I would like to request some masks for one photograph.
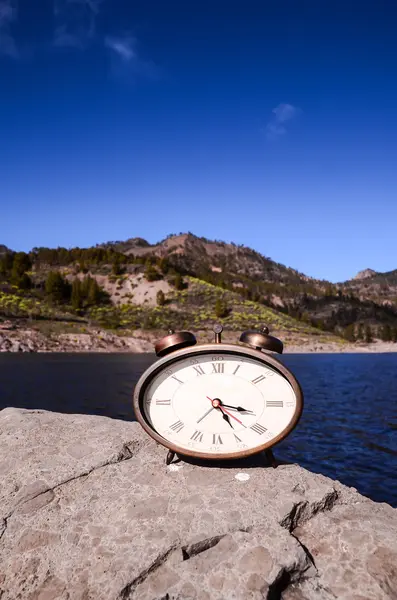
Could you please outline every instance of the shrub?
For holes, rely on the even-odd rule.
[[[224,318],[226,317],[230,314],[230,310],[227,306],[225,301],[220,298],[219,297],[216,301],[215,306],[215,313],[216,317],[220,318]]]
[[[145,270],[144,275],[147,281],[151,282],[154,281],[158,280],[162,278],[162,274],[161,276],[153,265],[148,265]]]
[[[159,306],[164,306],[164,305],[166,301],[164,293],[161,289],[157,293],[156,298],[158,307]]]

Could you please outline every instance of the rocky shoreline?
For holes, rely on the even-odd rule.
[[[0,352],[10,352],[14,353],[25,352],[50,352],[59,353],[82,352],[102,352],[106,353],[125,352],[139,353],[144,352],[152,352],[153,344],[143,337],[133,336],[121,336],[102,330],[91,330],[86,333],[60,333],[56,335],[45,335],[33,329],[21,329],[10,326],[0,329]]]
[[[166,450],[151,440],[137,423],[119,421],[97,416],[59,414],[45,411],[8,408],[0,412],[0,597],[4,600],[246,600],[395,600],[397,576],[397,511],[385,503],[375,503],[337,481],[309,472],[295,464],[282,464],[276,469],[269,468],[262,455],[233,464],[212,465],[181,461],[165,466]]]
[[[46,335],[31,328],[22,328],[8,322],[0,325],[0,352],[22,353],[39,352],[70,353],[76,352],[111,353],[129,352],[136,353],[152,352],[154,341],[166,332],[156,333],[152,331],[138,330],[132,335],[118,335],[105,330],[91,329],[85,333],[61,333]],[[294,340],[284,344],[284,353],[372,353],[397,352],[397,343],[376,341],[370,344],[360,343],[353,343],[321,342],[307,338],[300,340]],[[236,332],[225,332],[224,341],[236,342],[237,338]],[[199,332],[198,337],[199,341],[208,341],[212,338],[210,332]]]

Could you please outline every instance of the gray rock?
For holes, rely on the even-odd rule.
[[[27,350],[27,351],[34,352],[36,351],[36,345],[33,340],[29,339],[28,338],[26,342]]]
[[[4,339],[0,340],[0,351],[5,352],[9,352],[12,346],[12,342],[7,338],[2,338]]]
[[[374,503],[336,481],[310,473],[296,465],[282,465],[273,471],[261,458],[232,468],[206,467],[183,462],[165,466],[165,449],[155,444],[136,424],[92,416],[64,415],[41,411],[7,409],[0,413],[0,599],[5,600],[115,600],[262,599],[309,600],[313,599],[376,600],[396,598],[397,532],[396,511],[387,505]]]
[[[18,341],[14,340],[9,350],[9,351],[14,353],[21,352],[23,351],[23,347],[21,343]]]

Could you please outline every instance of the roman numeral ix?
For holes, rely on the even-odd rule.
[[[156,401],[156,405],[165,406],[167,406],[171,405],[171,399],[159,399],[157,400]]]

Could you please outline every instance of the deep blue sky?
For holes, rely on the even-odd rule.
[[[86,246],[105,241],[141,236],[153,243],[169,234],[189,230],[198,235],[246,244],[278,261],[311,275],[336,281],[347,279],[366,266],[383,271],[397,268],[397,7],[395,0],[278,0],[210,1],[136,0],[18,0],[0,0],[0,242],[20,251],[36,246]]]

